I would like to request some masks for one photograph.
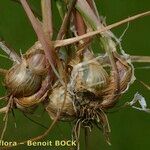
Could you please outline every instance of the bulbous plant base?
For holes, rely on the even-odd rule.
[[[73,129],[73,137],[77,142],[77,146],[79,150],[80,127],[82,127],[91,131],[93,126],[98,127],[103,133],[108,144],[110,144],[109,136],[110,128],[107,116],[107,110],[114,107],[123,93],[127,91],[130,85],[134,80],[134,69],[128,56],[123,50],[120,41],[109,29],[130,21],[142,16],[150,14],[150,12],[146,12],[129,18],[114,24],[106,27],[105,22],[103,22],[97,12],[96,4],[90,4],[88,0],[68,1],[65,2],[66,6],[66,10],[61,27],[57,35],[57,38],[52,41],[52,35],[49,31],[53,32],[52,27],[52,21],[50,0],[41,0],[42,4],[47,7],[42,7],[42,20],[35,17],[30,8],[26,0],[20,0],[21,3],[35,31],[39,41],[38,41],[21,57],[14,52],[13,53],[5,47],[5,51],[15,63],[9,70],[1,72],[5,75],[5,84],[8,94],[5,98],[8,103],[6,107],[0,109],[0,112],[6,114],[4,118],[5,122],[4,128],[2,132],[1,139],[3,138],[6,129],[8,118],[8,112],[13,109],[17,108],[26,113],[32,113],[40,103],[44,104],[45,108],[49,115],[54,121],[44,134],[30,140],[38,140],[46,136],[57,121],[72,121],[74,124]],[[105,55],[101,55],[101,60],[94,56],[92,49],[92,41],[95,39],[93,35],[98,35],[99,41],[102,49],[105,53]],[[65,50],[65,55],[62,57],[60,56],[61,50]],[[121,55],[117,53],[118,47],[122,53]],[[62,39],[68,36],[68,39]],[[27,142],[21,142],[20,145]],[[145,111],[146,106],[144,102]],[[72,44],[72,46],[66,46]]]
[[[118,100],[121,96],[128,88],[130,84],[134,81],[134,71],[132,65],[129,60],[115,52],[113,54],[117,68],[116,76],[118,76],[118,83],[116,83],[115,77],[113,73],[113,69],[112,69],[110,64],[108,64],[109,68],[105,68],[101,66],[101,64],[97,65],[99,62],[94,58],[87,60],[90,62],[82,62],[76,65],[80,66],[78,70],[74,71],[75,66],[74,65],[70,75],[70,79],[66,85],[66,89],[62,86],[56,85],[49,97],[49,103],[46,108],[51,118],[53,119],[57,116],[58,110],[60,113],[59,120],[68,121],[74,121],[73,134],[73,138],[79,143],[80,127],[87,128],[91,131],[93,126],[95,126],[102,130],[102,131],[107,143],[110,145],[109,135],[110,131],[110,128],[106,113],[108,109],[114,107]],[[90,67],[86,67],[92,64],[96,65],[95,70],[93,69],[91,73]],[[97,67],[102,67],[99,73],[97,71]],[[92,76],[89,83],[88,73]],[[100,78],[101,74],[103,75],[107,75],[106,77]],[[104,84],[106,82],[104,87],[99,84]],[[94,84],[91,86],[92,81],[97,86]],[[101,87],[98,91],[97,87]],[[117,84],[118,89],[115,88]]]

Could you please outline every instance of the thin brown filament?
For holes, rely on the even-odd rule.
[[[54,46],[55,48],[65,46],[71,44],[72,44],[79,41],[93,36],[104,32],[113,28],[115,28],[123,24],[134,20],[142,17],[150,15],[150,11],[149,11],[135,15],[131,17],[129,17],[116,23],[114,23],[103,28],[104,29],[99,29],[95,31],[92,31],[80,36],[76,37],[63,40],[61,40],[55,41]]]

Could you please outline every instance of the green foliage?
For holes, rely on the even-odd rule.
[[[119,111],[111,113],[110,112],[108,116],[112,132],[111,131],[111,136],[112,146],[108,146],[105,142],[103,137],[102,132],[97,129],[93,130],[89,138],[89,149],[101,150],[105,149],[112,150],[144,150],[149,149],[150,144],[149,143],[150,129],[149,131],[150,123],[150,114],[127,108],[126,108]],[[31,46],[33,45],[36,40],[36,36],[21,6],[21,5],[10,0],[0,0],[0,36],[14,49],[19,53],[19,51],[24,52]],[[111,1],[105,0],[96,0],[97,5],[101,15],[106,16],[107,24],[111,24],[127,17],[138,13],[143,12],[148,10],[150,5],[150,0],[115,0]],[[129,54],[136,55],[150,55],[150,44],[149,40],[150,30],[149,31],[150,23],[150,17],[146,17],[141,19],[135,20],[134,22],[130,23],[129,28],[126,33],[122,40],[123,49]],[[4,139],[10,141],[22,141],[29,138],[34,137],[44,132],[46,130],[41,127],[28,120],[27,118],[23,116],[21,112],[15,110],[15,121],[17,124],[17,128],[15,128],[14,123],[14,119],[11,114],[9,118],[8,128]],[[52,141],[56,140],[71,139],[71,126],[67,123],[60,123],[60,126],[56,125],[54,129],[50,133],[44,140],[52,140]],[[120,100],[120,103],[117,105],[121,105],[128,101],[132,100],[133,96],[137,91],[140,93],[148,100],[150,99],[149,91],[145,88],[139,83],[135,82],[133,86],[129,90]],[[49,116],[45,113],[41,107],[39,107],[35,114],[30,116],[46,126],[49,126],[51,123]],[[150,70],[135,69],[135,74],[138,79],[143,81],[149,84]],[[22,149],[30,149],[34,150],[47,149],[70,149],[67,147],[46,147],[31,147],[21,146],[13,149],[19,150]],[[59,29],[61,20],[55,6],[53,8],[54,18],[53,18],[55,25],[53,29],[57,31]],[[115,34],[119,37],[125,29],[127,25],[124,25],[112,30]],[[11,65],[7,61],[7,59],[0,57],[0,67],[7,68]],[[37,13],[40,13],[40,1],[36,0],[36,2],[32,0],[31,3],[34,7]],[[4,89],[1,89],[0,94],[1,96],[5,94]],[[0,117],[1,121],[0,128],[2,131],[2,117]],[[84,144],[81,144],[81,150],[85,149],[84,148]],[[81,142],[84,143],[83,134],[82,136]],[[149,64],[140,64],[141,67]],[[134,64],[135,68],[139,66],[138,64]],[[95,47],[95,49],[100,47]],[[2,86],[2,80],[1,83]]]

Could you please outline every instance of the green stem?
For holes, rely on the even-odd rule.
[[[76,4],[76,9],[79,11],[81,15],[91,27],[95,30],[97,30],[101,25],[100,21],[99,21],[93,11],[89,5],[86,1],[87,0],[78,0]]]
[[[65,10],[64,5],[62,0],[56,0],[56,5],[60,16],[62,20],[63,20],[63,19],[65,15]]]

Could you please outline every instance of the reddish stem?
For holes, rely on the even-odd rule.
[[[73,9],[75,5],[77,0],[73,0],[70,4],[68,10],[69,11],[65,14],[61,27],[57,36],[57,40],[59,40],[63,39],[64,36],[68,29],[68,27],[67,29],[70,20],[69,20]]]
[[[55,62],[55,60],[56,56],[55,58],[54,48],[52,42],[48,40],[45,34],[44,33],[43,29],[41,25],[37,20],[31,10],[26,0],[20,0],[21,3],[31,23],[37,35],[39,40],[41,43],[45,53],[47,59],[51,66],[54,72],[55,70],[55,66],[54,68]]]
[[[95,14],[96,16],[97,14],[97,13],[94,6],[93,1],[94,0],[86,0],[89,5]],[[97,17],[98,17],[98,16],[97,15]]]
[[[74,21],[77,32],[77,33],[79,36],[85,34],[86,33],[86,29],[85,24],[83,20],[83,19],[78,11],[75,11],[74,14]]]
[[[52,18],[51,2],[51,1],[52,0],[41,0],[42,12],[43,26],[43,30],[44,30],[46,35],[48,39],[51,39],[53,35],[53,31]]]

